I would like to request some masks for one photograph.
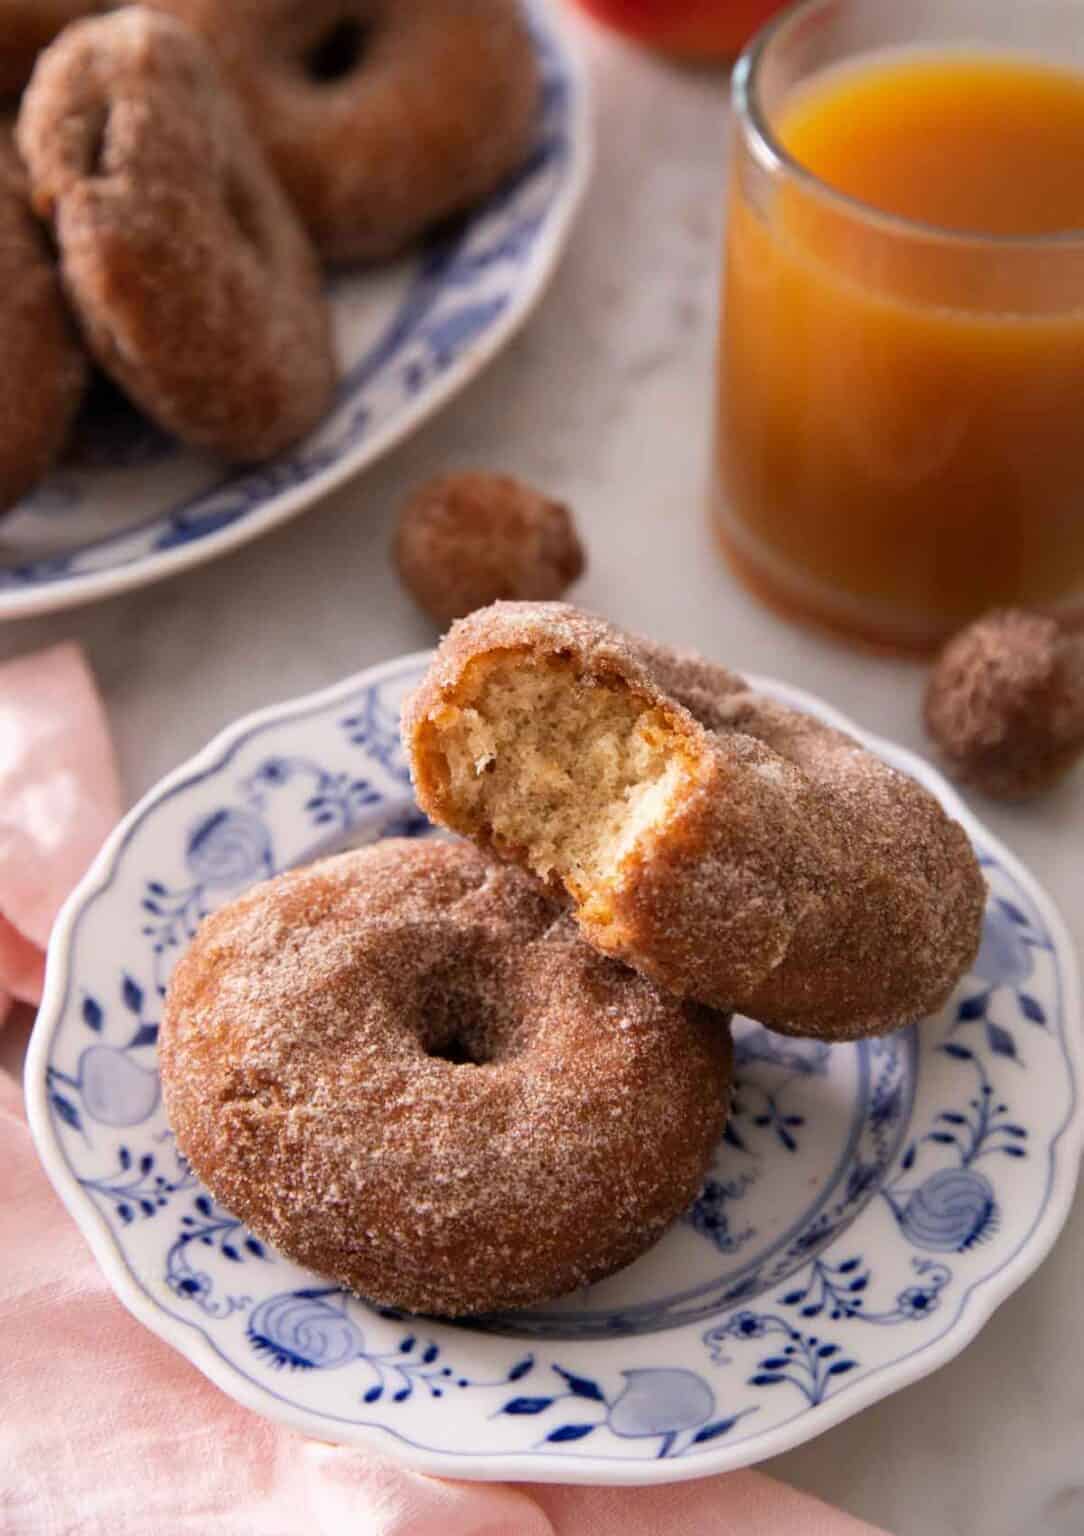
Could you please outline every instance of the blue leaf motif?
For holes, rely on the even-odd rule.
[[[63,1122],[76,1131],[83,1131],[81,1118],[77,1109],[73,1103],[59,1093],[52,1091],[50,1095],[50,1102],[56,1114]]]
[[[943,1052],[958,1060],[971,1060],[975,1057],[973,1051],[965,1046],[951,1042],[943,1045],[941,1048]]]
[[[986,1032],[987,1040],[991,1050],[997,1055],[1014,1060],[1018,1060],[1014,1039],[1008,1031],[991,1020],[986,1021]]]
[[[1045,1011],[1037,1000],[1031,995],[1024,993],[1018,993],[1018,1000],[1021,1011],[1030,1021],[1040,1025],[1045,1025],[1046,1021]]]
[[[142,988],[130,975],[125,974],[123,979],[122,992],[124,1004],[128,1010],[138,1016],[142,1011],[144,996]]]
[[[95,1032],[100,1032],[103,1025],[103,1011],[101,1006],[95,998],[88,994],[84,998],[82,1006],[82,1018],[86,1026]]]
[[[156,1044],[158,1036],[158,1025],[153,1023],[141,1024],[129,1042],[126,1048],[130,1050]]]
[[[703,1443],[722,1436],[729,1432],[738,1421],[738,1415],[715,1421],[704,1426],[695,1433],[690,1444]]]
[[[605,1396],[594,1381],[568,1372],[559,1367],[554,1367],[555,1371],[567,1384],[571,1393],[578,1397],[597,1402],[605,1402]]]
[[[598,1426],[594,1424],[584,1423],[573,1423],[563,1425],[549,1433],[545,1438],[546,1442],[557,1443],[567,1443],[577,1441],[591,1434]]]
[[[988,998],[985,993],[962,1000],[957,1009],[957,1019],[963,1022],[969,1022],[982,1018],[986,1010]]]
[[[768,1386],[778,1384],[788,1379],[781,1374],[771,1373],[759,1373],[750,1378],[750,1384],[757,1386]]]
[[[527,1356],[519,1361],[509,1370],[507,1378],[508,1382],[515,1382],[521,1379],[530,1372],[534,1364],[534,1356]]]
[[[517,1397],[505,1404],[499,1412],[511,1415],[534,1415],[544,1412],[554,1401],[554,1397]]]
[[[856,1367],[857,1362],[850,1360],[843,1360],[833,1363],[829,1368],[828,1375],[833,1376],[837,1376],[848,1372]]]

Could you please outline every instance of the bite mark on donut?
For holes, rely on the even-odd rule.
[[[480,659],[472,666],[458,703],[438,709],[428,723],[439,771],[444,775],[449,801],[505,853],[522,856],[535,875],[563,886],[595,923],[611,922],[612,895],[621,882],[622,868],[656,837],[697,782],[697,765],[686,738],[663,710],[639,697],[621,678],[569,687],[572,661],[509,650]]]
[[[317,86],[337,84],[355,72],[363,60],[371,34],[371,26],[359,18],[347,16],[336,21],[304,55],[303,68],[308,79]]]
[[[107,174],[107,150],[111,112],[111,108],[104,102],[87,111],[83,121],[83,141],[81,146],[82,174],[88,178],[99,178]]]
[[[233,223],[247,244],[262,258],[266,253],[267,247],[265,230],[258,204],[250,188],[237,171],[233,171],[227,174],[223,195],[226,208]]]

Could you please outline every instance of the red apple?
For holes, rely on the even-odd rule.
[[[577,0],[581,7],[598,20],[640,43],[664,52],[691,59],[725,58],[735,55],[769,16],[781,8],[785,0]]]

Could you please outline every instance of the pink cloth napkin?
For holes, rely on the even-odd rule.
[[[112,746],[102,706],[82,653],[70,644],[0,666],[0,1020],[14,997],[33,1004],[40,1001],[46,943],[56,913],[121,813],[120,795]]]
[[[660,1489],[613,1490],[443,1482],[408,1473],[387,1460],[302,1439],[237,1406],[120,1307],[46,1179],[33,1152],[17,1084],[0,1072],[0,1530],[7,1536],[307,1536],[875,1536],[871,1528],[751,1471]],[[8,995],[36,1000],[41,985],[41,951],[52,917],[73,880],[81,874],[119,808],[109,732],[81,653],[64,647],[0,668],[0,986]]]

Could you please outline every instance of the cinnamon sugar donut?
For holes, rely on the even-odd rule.
[[[528,153],[540,88],[534,50],[516,0],[215,0],[153,0],[200,32],[213,46],[246,105],[253,126],[322,254],[331,261],[374,260],[395,256],[431,224],[465,210],[489,194]]]
[[[289,446],[317,423],[331,401],[336,377],[328,319],[313,251],[201,40],[177,21],[142,8],[130,7],[72,25],[41,57],[23,100],[17,130],[35,207],[54,223],[63,277],[92,351],[105,370],[157,421],[192,446],[239,461],[264,459]]]
[[[0,0],[0,97],[14,95],[21,91],[31,74],[38,54],[70,23],[103,8],[101,0]]]
[[[731,1054],[727,1019],[662,995],[650,982],[592,950],[531,880],[515,869],[491,865],[469,844],[388,840],[263,883],[206,921],[174,973],[161,1026],[160,1063],[165,1104],[180,1148],[217,1199],[288,1256],[381,1304],[448,1315],[524,1306],[595,1281],[635,1259],[694,1198],[727,1115]]]
[[[890,1031],[940,1007],[974,957],[979,940],[985,886],[966,835],[926,790],[836,730],[751,692],[740,678],[709,662],[662,649],[564,605],[500,603],[454,625],[403,718],[419,802],[432,818],[533,871],[555,891],[568,892],[587,940],[686,997],[746,1014],[784,1032],[840,1041]]]
[[[42,477],[62,448],[84,392],[87,369],[43,234],[30,211],[24,178],[6,129],[0,129],[0,512],[9,508]]]

